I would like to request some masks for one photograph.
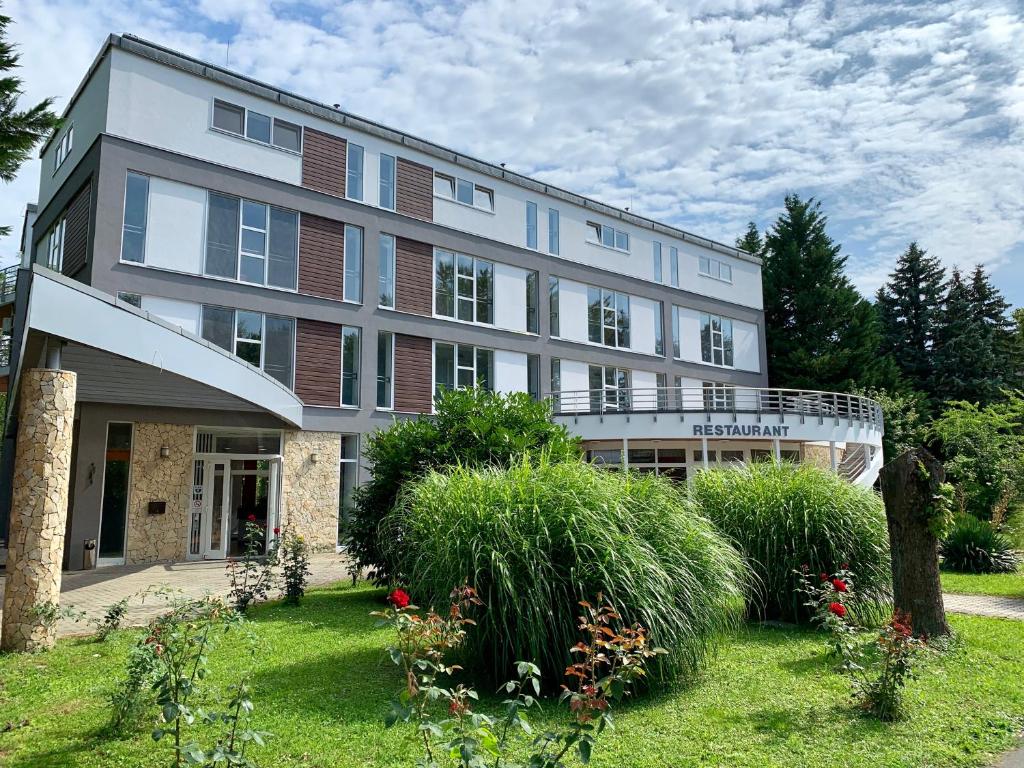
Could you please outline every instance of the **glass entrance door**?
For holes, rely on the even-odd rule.
[[[203,495],[204,502],[202,531],[203,545],[203,558],[208,559],[225,558],[228,538],[228,526],[230,511],[228,503],[229,495],[229,481],[228,462],[210,459],[205,461],[204,477],[206,486]]]
[[[230,537],[228,555],[235,556],[243,554],[246,547],[245,536],[248,525],[256,525],[261,531],[258,537],[258,554],[264,554],[276,523],[275,507],[271,502],[271,480],[274,475],[276,462],[270,459],[246,459],[230,461]]]

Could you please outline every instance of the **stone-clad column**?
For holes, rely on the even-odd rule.
[[[64,370],[30,369],[23,374],[20,390],[21,407],[16,444],[9,542],[0,648],[10,651],[32,651],[53,646],[56,628],[43,623],[34,609],[42,604],[58,604],[67,512],[77,374]]]

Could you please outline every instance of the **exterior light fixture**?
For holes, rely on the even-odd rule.
[[[310,459],[311,463],[315,464],[319,462],[319,454],[315,452],[310,454]]]
[[[165,445],[160,447],[160,456],[162,459],[166,459],[170,457],[170,448]]]

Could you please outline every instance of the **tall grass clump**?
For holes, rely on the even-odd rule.
[[[706,516],[740,547],[753,568],[761,589],[748,597],[748,613],[752,618],[802,622],[809,617],[803,598],[798,594],[794,572],[806,565],[812,573],[834,573],[846,564],[854,574],[855,590],[848,604],[864,620],[881,617],[890,596],[891,574],[887,526],[883,504],[875,491],[850,484],[831,472],[806,464],[759,462],[747,465],[699,472],[690,483],[690,494]]]
[[[594,600],[600,592],[616,607],[626,624],[639,623],[648,629],[651,642],[668,650],[649,670],[655,682],[692,674],[700,667],[716,636],[741,617],[747,570],[738,552],[695,509],[682,492],[663,479],[648,475],[611,472],[580,462],[552,462],[525,458],[507,468],[459,468],[430,472],[407,490],[384,524],[400,532],[391,555],[399,560],[414,600],[421,605],[443,605],[453,585],[465,583],[475,587],[485,606],[472,617],[479,623],[468,632],[463,665],[503,681],[519,659],[538,663],[546,680],[560,682],[570,659],[569,648],[579,641],[580,600]]]
[[[994,527],[990,522],[981,520],[969,513],[960,513],[955,518],[941,545],[943,565],[947,570],[969,573],[1011,573],[1017,570],[1020,564],[1020,558],[1016,552],[1010,539]]]

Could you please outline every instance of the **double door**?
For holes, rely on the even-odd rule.
[[[250,457],[233,455],[197,457],[195,462],[192,507],[190,522],[188,555],[190,559],[218,559],[243,554],[245,547],[245,538],[248,526],[256,525],[259,551],[264,553],[273,536],[273,530],[279,523],[279,493],[281,470],[281,458],[264,456]]]

